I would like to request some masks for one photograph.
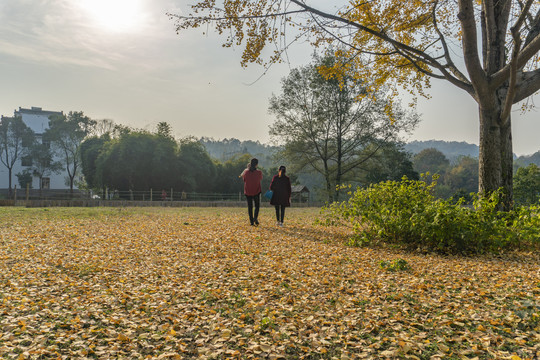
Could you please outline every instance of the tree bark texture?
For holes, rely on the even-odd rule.
[[[479,108],[480,131],[479,172],[479,193],[487,195],[501,188],[504,188],[504,198],[501,204],[501,210],[509,210],[512,205],[513,169],[513,153],[511,129],[511,120],[509,116],[505,119],[500,118],[503,110],[502,107],[506,94],[504,91],[500,91],[491,97],[491,101],[481,100]]]

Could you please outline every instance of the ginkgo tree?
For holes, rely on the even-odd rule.
[[[535,0],[351,0],[335,13],[325,11],[305,0],[201,0],[192,5],[192,12],[184,15],[169,14],[176,22],[177,32],[191,28],[212,28],[220,34],[226,34],[224,46],[243,46],[242,66],[252,63],[267,65],[281,61],[284,52],[293,42],[306,36],[314,46],[338,46],[345,49],[340,54],[349,58],[346,70],[353,70],[359,78],[374,79],[372,87],[379,87],[389,83],[396,89],[403,88],[416,95],[426,96],[432,78],[447,81],[470,95],[478,105],[480,129],[479,192],[488,193],[502,187],[506,192],[505,208],[510,208],[512,203],[512,164],[513,160],[511,122],[512,106],[528,98],[540,89],[540,3]],[[268,47],[274,52],[262,51]]]

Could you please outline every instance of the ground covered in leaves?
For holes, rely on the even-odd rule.
[[[263,209],[260,227],[249,227],[245,209],[5,209],[0,209],[0,358],[14,359],[83,358],[137,358],[345,359],[380,358],[420,359],[538,359],[540,355],[540,268],[538,254],[530,253],[470,258],[407,253],[389,249],[348,247],[345,243],[347,229],[314,226],[315,210],[289,209],[284,228],[274,226],[272,209]],[[400,267],[388,266],[397,259],[402,259]]]

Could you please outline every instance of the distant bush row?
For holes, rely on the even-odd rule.
[[[429,183],[425,181],[404,178],[400,181],[386,181],[350,192],[350,199],[345,202],[332,204],[323,209],[323,222],[327,224],[345,223],[352,226],[355,236],[351,241],[351,245],[363,245],[379,241],[444,253],[475,253],[496,252],[506,249],[540,244],[540,206],[518,207],[509,212],[500,212],[498,204],[504,195],[501,191],[495,192],[488,197],[474,196],[473,206],[464,206],[463,200],[455,201],[438,199],[432,194],[437,181]]]

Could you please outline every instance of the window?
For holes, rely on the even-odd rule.
[[[49,149],[51,145],[50,136],[49,134],[45,133],[41,135],[39,141],[37,141],[44,145],[44,149],[45,148]]]
[[[32,157],[30,156],[26,156],[21,158],[21,165],[24,166],[28,166],[26,167],[32,166]]]
[[[41,180],[41,189],[49,189],[50,187],[50,178],[48,177],[43,177]]]
[[[21,143],[22,147],[27,148],[31,147],[32,145],[33,139],[27,136],[26,136],[22,138],[22,142]]]

